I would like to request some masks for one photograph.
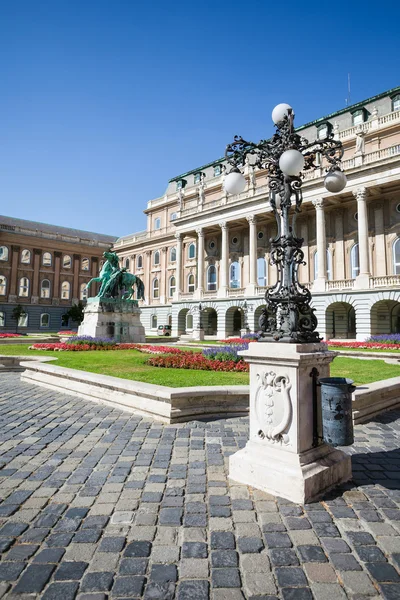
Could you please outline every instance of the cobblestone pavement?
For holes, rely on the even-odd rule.
[[[227,457],[247,443],[247,419],[239,418],[210,422],[168,426],[21,382],[17,374],[0,375],[0,552],[0,597],[52,600],[159,599],[195,600],[280,599],[289,600],[400,599],[400,412],[391,412],[373,422],[356,428],[356,444],[351,448],[355,480],[321,502],[302,507],[276,497],[227,481]]]

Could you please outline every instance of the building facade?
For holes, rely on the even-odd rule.
[[[21,305],[26,313],[19,320],[19,329],[21,333],[58,331],[72,326],[61,317],[74,304],[85,298],[85,287],[90,278],[98,276],[103,252],[109,249],[116,240],[116,236],[111,236],[2,216],[0,216],[0,332],[16,331],[16,322],[12,314],[16,306]]]
[[[400,86],[297,128],[297,132],[309,140],[322,139],[331,132],[344,146],[343,167],[349,180],[347,186],[340,194],[332,195],[323,186],[325,165],[304,175],[302,212],[297,217],[297,234],[304,239],[305,264],[300,267],[300,281],[311,289],[319,325],[318,330],[324,338],[355,338],[362,340],[374,333],[400,332]],[[206,333],[222,338],[236,334],[248,324],[250,331],[257,331],[266,288],[276,282],[276,268],[270,264],[270,240],[276,233],[275,219],[269,205],[266,173],[246,164],[247,189],[239,195],[227,195],[223,186],[226,170],[224,160],[220,159],[170,180],[165,195],[147,203],[147,230],[118,239],[114,247],[126,269],[144,278],[146,299],[142,306],[142,321],[148,334],[155,333],[158,325],[171,324],[173,335],[189,334],[201,325]]]

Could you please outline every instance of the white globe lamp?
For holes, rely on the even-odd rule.
[[[342,171],[336,170],[328,173],[325,178],[324,183],[325,188],[332,193],[337,193],[342,191],[346,187],[347,181],[346,175]]]
[[[288,104],[284,103],[280,103],[273,109],[272,114],[272,119],[275,125],[276,125],[282,121],[287,115],[288,117],[289,111],[293,110],[291,106]]]
[[[305,160],[303,154],[297,150],[291,149],[282,153],[282,154],[279,160],[279,166],[281,170],[285,175],[290,176],[298,176],[304,167]]]
[[[238,171],[233,171],[227,175],[224,182],[224,188],[226,192],[230,194],[235,195],[239,194],[245,190],[246,184],[246,180],[244,176]]]

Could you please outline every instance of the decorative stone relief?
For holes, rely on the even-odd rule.
[[[278,375],[273,371],[266,371],[262,374],[258,373],[257,377],[259,381],[255,396],[255,412],[259,429],[257,433],[258,437],[269,442],[288,445],[290,442],[289,436],[287,432],[289,428],[292,416],[292,404],[290,396],[291,384],[287,375]]]

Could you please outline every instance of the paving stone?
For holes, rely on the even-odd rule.
[[[206,558],[208,554],[207,544],[199,542],[184,542],[182,546],[182,558]]]
[[[167,564],[172,563],[176,563],[179,559],[180,554],[180,550],[179,546],[157,546],[153,548],[151,553],[151,557],[154,562],[159,563]]]
[[[40,593],[44,588],[56,566],[51,564],[42,565],[36,564],[34,565],[29,565],[20,578],[13,590],[13,594],[32,593]]]
[[[11,562],[2,562],[0,565],[0,581],[16,581],[21,573],[27,565],[25,563]]]
[[[131,596],[141,598],[145,582],[146,581],[144,577],[134,576],[119,576],[115,578],[114,584],[112,588],[112,596],[117,598],[121,597],[126,598]]]
[[[339,584],[321,583],[312,583],[311,587],[315,600],[347,600],[347,596]]]
[[[211,531],[211,549],[235,549],[235,538],[233,533],[229,532]]]
[[[386,600],[398,600],[400,597],[400,585],[398,584],[384,584],[379,586],[381,594],[380,597],[384,598]]]
[[[303,569],[296,567],[277,567],[275,571],[278,583],[282,588],[288,587],[292,587],[307,586],[307,580],[305,575]]]
[[[113,581],[114,573],[112,572],[95,572],[86,574],[81,584],[80,590],[84,592],[88,592],[107,591],[111,589]]]
[[[146,557],[150,556],[152,545],[150,542],[144,541],[137,541],[133,542],[130,542],[125,549],[124,554],[125,557]]]
[[[265,533],[264,536],[265,541],[268,548],[288,548],[292,547],[292,543],[290,537],[285,533],[281,533]]]
[[[65,548],[50,548],[48,549],[44,549],[35,556],[32,563],[58,563],[61,559],[65,552]]]
[[[207,559],[189,558],[181,559],[179,566],[179,573],[181,579],[192,579],[197,578],[204,579],[208,578],[209,572],[209,564]]]
[[[339,538],[321,538],[322,545],[329,554],[336,553],[350,553],[351,551],[350,547],[343,539]]]
[[[396,570],[395,570],[393,566],[387,563],[378,562],[376,563],[367,563],[364,565],[374,579],[379,582],[392,582],[396,583],[400,581],[400,577]]]
[[[347,531],[346,535],[350,541],[354,546],[373,545],[376,543],[372,535],[366,532],[352,531]]]
[[[183,581],[179,583],[176,596],[177,600],[209,600],[209,582],[207,581],[195,580],[197,581]]]
[[[378,547],[374,546],[358,546],[356,549],[356,553],[361,560],[365,562],[386,562],[386,558],[382,552]]]
[[[376,595],[376,589],[372,584],[371,580],[365,572],[360,572],[348,571],[341,573],[341,578],[343,582],[344,586],[348,593],[352,595],[357,594],[362,594],[371,596]]]
[[[295,566],[299,564],[299,561],[296,554],[293,549],[287,548],[272,548],[270,552],[271,563],[275,566]]]
[[[220,568],[227,567],[238,567],[238,555],[236,551],[232,550],[216,550],[211,552],[211,563],[212,567]]]
[[[78,582],[74,582],[70,581],[72,582],[53,583],[48,587],[42,596],[41,595],[42,600],[74,600],[79,586]]]
[[[239,569],[229,568],[223,568],[219,569],[212,569],[212,586],[222,588],[241,588],[241,582],[239,573]]]
[[[298,546],[297,551],[299,552],[300,558],[302,562],[316,562],[320,563],[328,561],[327,560],[322,548],[319,546],[303,545],[305,546]]]
[[[126,558],[122,559],[119,567],[119,573],[122,575],[143,575],[147,572],[148,560],[143,558]]]
[[[354,556],[350,554],[342,554],[336,553],[332,554],[330,558],[335,568],[340,571],[361,571],[362,569],[360,565]]]
[[[54,580],[80,580],[82,577],[88,566],[88,563],[84,562],[62,562],[58,568],[54,575]]]
[[[161,582],[177,582],[177,569],[175,565],[153,564],[150,575],[150,579],[153,583],[154,581]]]
[[[40,547],[36,545],[22,544],[24,545],[18,545],[13,547],[7,554],[4,558],[4,560],[11,561],[16,561],[21,562],[30,558],[37,550]]]
[[[337,577],[334,570],[331,565],[324,563],[314,563],[307,563],[303,565],[305,571],[308,578],[311,582],[318,583],[337,583]]]
[[[281,591],[283,600],[313,600],[313,596],[311,592],[310,588],[295,587],[297,588],[283,588]]]
[[[257,553],[261,551],[264,547],[264,545],[261,538],[252,538],[240,537],[237,541],[238,548],[241,553]]]
[[[175,596],[175,584],[171,582],[167,583],[151,582],[147,584],[144,596],[144,600],[173,600]]]

